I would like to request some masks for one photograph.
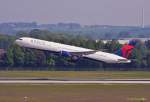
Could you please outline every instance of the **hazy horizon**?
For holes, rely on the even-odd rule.
[[[150,5],[149,7],[150,1],[138,0],[60,0],[30,0],[11,0],[13,1],[7,0],[0,0],[0,23],[5,22],[34,22],[34,21],[41,24],[44,23],[49,24],[47,23],[55,24],[60,22],[67,23],[78,23],[82,25],[105,25],[126,26],[138,26],[142,24],[142,9],[144,6],[145,16],[145,25],[150,25],[150,19],[149,21],[150,15]]]

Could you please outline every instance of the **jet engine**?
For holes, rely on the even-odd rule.
[[[59,55],[65,57],[70,57],[71,59],[71,61],[77,61],[80,57],[80,56],[72,54],[72,53],[65,51],[60,51]]]

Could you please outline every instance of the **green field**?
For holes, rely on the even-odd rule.
[[[72,78],[89,79],[101,79],[110,78],[110,79],[114,78],[118,79],[133,78],[149,78],[150,80],[150,72],[138,71],[115,71],[117,72],[109,71],[0,71],[0,77],[32,77],[49,78],[61,78],[59,79],[68,78]]]
[[[150,85],[127,85],[129,84],[122,85],[124,84],[116,85],[112,84],[114,85],[109,84],[105,85],[101,84],[78,84],[80,85],[72,84],[58,84],[40,85],[36,85],[12,84],[11,85],[1,84],[0,87],[0,102],[150,102]],[[24,97],[26,97],[27,101],[25,101]],[[141,100],[145,100],[146,101],[141,101]]]

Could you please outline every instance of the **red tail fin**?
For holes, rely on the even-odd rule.
[[[123,57],[128,58],[131,56],[132,51],[135,47],[137,44],[137,43],[141,42],[141,41],[137,39],[132,39],[134,40],[129,41],[129,43],[124,45],[123,46],[120,50],[116,52],[116,54]]]
[[[121,48],[122,53],[122,57],[129,58],[131,54],[133,49],[134,49],[134,46],[126,44]]]

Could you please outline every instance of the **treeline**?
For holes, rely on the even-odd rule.
[[[128,38],[135,38],[139,37],[143,38],[150,37],[150,26],[146,26],[143,28],[136,26],[120,26],[102,25],[81,25],[77,23],[60,23],[62,22],[55,24],[39,24],[35,22],[10,22],[6,23],[0,23],[0,32],[3,33],[11,35],[15,35],[17,32],[21,30],[29,32],[30,30],[35,29],[45,29],[52,32],[62,32],[66,33],[67,32],[72,34],[70,35],[75,35],[79,34],[81,35],[88,36],[93,39],[111,39]]]
[[[134,61],[130,64],[108,64],[101,62],[94,61],[81,58],[75,62],[68,58],[57,55],[52,54],[47,51],[43,51],[32,49],[24,48],[20,47],[15,44],[14,43],[15,39],[19,38],[20,37],[30,37],[37,38],[50,41],[58,42],[66,44],[78,46],[92,49],[101,50],[112,53],[114,53],[123,46],[117,42],[119,41],[114,40],[110,41],[105,44],[100,40],[95,41],[95,40],[90,39],[89,37],[85,37],[80,35],[75,35],[73,36],[69,34],[57,33],[52,33],[48,31],[35,29],[29,32],[19,32],[15,35],[17,36],[0,35],[0,48],[6,50],[6,54],[3,56],[1,61],[0,62],[1,70],[16,70],[14,69],[21,70],[149,70],[150,64],[150,41],[144,42],[144,43],[139,41],[136,45],[136,47],[132,52],[131,56],[129,57]]]

